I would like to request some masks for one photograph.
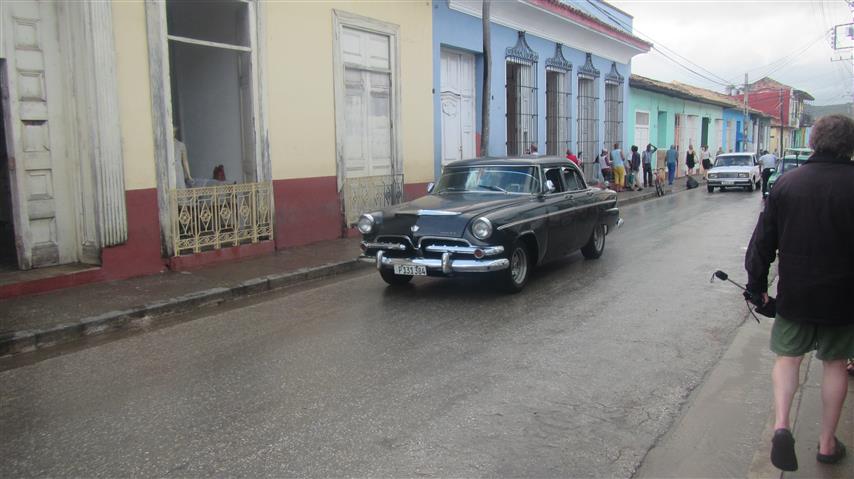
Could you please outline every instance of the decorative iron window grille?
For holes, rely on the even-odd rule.
[[[592,65],[592,54],[587,53],[585,64],[578,69],[578,123],[577,154],[582,157],[585,178],[590,179],[595,177],[594,162],[600,151],[598,135],[598,99],[597,81],[601,72]]]
[[[538,55],[528,45],[525,38],[525,32],[519,31],[516,46],[506,49],[506,89],[507,155],[536,154],[538,141],[537,130],[537,67]]]
[[[571,83],[572,64],[564,58],[561,44],[557,42],[554,56],[546,60],[546,147],[548,155],[563,155],[571,147],[571,96],[572,92]]]
[[[197,253],[208,250],[273,239],[273,203],[271,182],[259,182],[170,190],[174,253],[176,255]]]
[[[614,144],[618,144],[622,149],[623,107],[623,88],[624,78],[617,70],[615,62],[612,61],[611,70],[605,78],[605,119],[604,123],[605,131],[605,142],[608,148],[612,148]]]
[[[403,194],[404,178],[402,174],[395,175],[385,175],[349,178],[345,179],[343,185],[343,196],[346,225],[354,225],[362,213],[379,210],[403,201]]]

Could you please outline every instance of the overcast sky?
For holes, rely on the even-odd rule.
[[[756,1],[713,1],[613,0],[608,2],[633,16],[635,35],[652,42],[675,60],[715,80],[743,84],[746,71],[751,82],[768,75],[776,80],[812,94],[816,99],[813,104],[819,105],[852,102],[853,77],[851,60],[831,62],[831,57],[850,57],[854,50],[832,51],[828,35],[823,35],[834,25],[852,22],[852,13],[844,0]],[[723,92],[724,87],[710,80],[699,77],[664,57],[657,51],[633,57],[631,72],[662,81],[675,80]],[[571,0],[574,5],[590,7],[585,0]],[[680,58],[677,54],[704,68],[708,73]]]

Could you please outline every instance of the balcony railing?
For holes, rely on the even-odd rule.
[[[270,182],[259,182],[180,189],[170,191],[171,205],[170,211],[173,237],[174,255],[197,253],[204,251],[273,239],[273,205],[272,186]]]
[[[346,222],[349,226],[357,223],[360,213],[375,211],[403,201],[403,175],[382,175],[375,176],[352,178],[345,179],[343,186],[343,196]]]

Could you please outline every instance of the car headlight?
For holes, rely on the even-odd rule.
[[[717,178],[718,176],[718,174],[716,173],[711,173],[707,176],[709,176],[709,178]]]
[[[371,233],[376,223],[373,215],[369,214],[362,214],[359,219],[357,223],[357,227],[359,231],[363,234],[367,234]]]
[[[476,238],[480,240],[484,240],[490,237],[493,231],[492,223],[486,218],[482,217],[476,219],[472,224],[471,229],[472,233]]]
[[[749,176],[749,174],[747,173],[738,173],[738,177],[741,178],[748,178]]]

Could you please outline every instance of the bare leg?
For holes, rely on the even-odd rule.
[[[803,356],[794,357],[782,356],[778,356],[775,363],[772,373],[775,405],[775,430],[783,428],[791,431],[789,419],[790,410],[799,382],[799,372]]]
[[[835,434],[843,405],[847,394],[848,382],[845,359],[829,361],[823,361],[822,398],[823,407],[821,431],[819,445],[821,454],[833,454],[835,446]]]

